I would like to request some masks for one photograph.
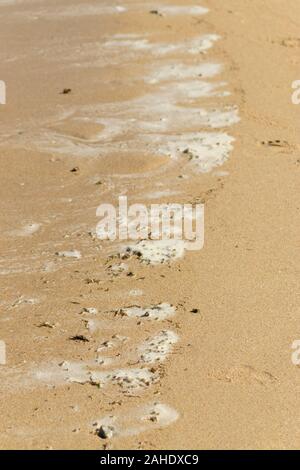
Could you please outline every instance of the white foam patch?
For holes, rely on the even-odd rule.
[[[104,367],[111,366],[115,361],[115,359],[113,358],[111,358],[99,356],[96,359],[96,363]]]
[[[85,313],[93,315],[97,315],[98,313],[98,309],[94,307],[84,307],[83,311],[81,312],[84,313]]]
[[[109,328],[111,324],[107,321],[102,319],[98,320],[93,314],[93,318],[87,318],[82,321],[85,325],[86,329],[90,330],[91,335],[101,330],[103,333],[103,329],[105,329]],[[114,341],[108,341],[101,345],[97,350],[97,352],[104,352],[107,350],[115,348],[119,345]]]
[[[39,300],[35,298],[30,298],[23,296],[22,296],[17,299],[11,304],[11,308],[13,308],[17,307],[21,305],[35,305],[39,303]]]
[[[34,4],[36,9],[36,5],[41,3],[44,1],[42,0],[0,0],[0,6],[5,6],[26,4],[26,6],[29,5]]]
[[[194,100],[204,97],[208,98],[212,96],[224,96],[228,92],[218,90],[224,83],[211,83],[200,80],[194,80],[185,82],[173,82],[167,85],[163,83],[158,89],[141,97],[127,101],[86,106],[79,109],[82,114],[81,119],[99,125],[99,131],[93,140],[79,139],[70,135],[59,134],[51,129],[42,129],[40,134],[23,134],[15,138],[18,146],[33,148],[50,153],[66,154],[74,156],[85,156],[96,157],[114,152],[120,152],[127,154],[145,152],[150,155],[165,153],[172,157],[178,156],[177,152],[168,152],[173,145],[174,135],[195,132],[202,128],[225,128],[237,123],[240,119],[237,108],[228,106],[223,109],[212,108],[206,109],[196,106]],[[69,119],[72,124],[72,113],[66,113],[65,128]],[[61,117],[58,122],[63,122],[65,117]],[[203,138],[200,133],[199,140]],[[181,141],[182,137],[177,140]]]
[[[80,252],[81,251],[76,250],[73,250],[69,251],[60,251],[56,253],[57,255],[57,256],[65,258],[71,258],[80,259],[82,256]]]
[[[160,147],[160,152],[167,155],[174,157],[184,156],[190,163],[194,164],[199,171],[205,173],[212,171],[214,168],[224,164],[233,148],[234,138],[225,133],[204,133],[193,133],[181,135],[171,136],[170,135],[169,140],[165,146]]]
[[[38,366],[33,364],[29,365],[24,363],[21,367],[3,367],[1,370],[0,390],[5,389],[11,390],[14,392],[20,388],[33,389],[38,386],[48,386],[50,387],[62,385],[74,378],[74,381],[81,383],[85,383],[89,378],[86,372],[88,366],[84,363],[69,363],[65,362],[60,365],[56,362],[48,362],[46,363],[40,363]]]
[[[127,8],[123,6],[117,5],[116,6],[106,5],[102,1],[99,5],[86,3],[78,4],[73,4],[69,6],[56,6],[54,11],[51,6],[47,6],[47,9],[43,8],[39,8],[36,12],[36,17],[43,17],[44,20],[59,20],[59,19],[63,20],[66,18],[72,18],[86,16],[99,16],[108,15],[121,14],[127,11]]]
[[[108,372],[92,372],[90,376],[91,383],[96,385],[103,386],[109,383],[118,385],[122,389],[127,391],[130,390],[134,391],[135,390],[147,387],[158,380],[158,375],[146,368],[136,368],[134,369],[120,369]]]
[[[213,44],[221,37],[215,34],[206,34],[208,35],[199,36],[184,43],[156,43],[150,42],[148,38],[142,37],[121,37],[117,35],[103,44],[103,47],[119,51],[120,49],[129,50],[136,52],[148,52],[153,55],[158,56],[165,56],[169,54],[181,53],[194,55],[205,52],[213,46]]]
[[[129,291],[129,295],[135,297],[141,296],[143,295],[143,291],[140,289],[134,289]]]
[[[129,267],[128,265],[124,263],[119,263],[121,264],[115,264],[109,267],[109,271],[114,275],[116,276],[128,271]]]
[[[152,154],[158,151],[158,146],[169,140],[167,133],[186,132],[200,127],[217,129],[232,126],[240,121],[238,110],[234,107],[227,107],[221,110],[182,106],[175,103],[183,99],[190,100],[201,95],[209,98],[210,93],[215,94],[214,86],[206,85],[193,87],[185,94],[185,86],[175,86],[167,88],[160,93],[151,94],[139,99],[112,105],[103,105],[100,112],[107,117],[95,118],[106,128],[99,134],[97,142],[79,144],[70,136],[58,135],[46,130],[43,135],[27,136],[25,142],[21,139],[17,144],[49,153],[63,154],[81,157],[99,157],[99,155],[119,151],[127,153],[148,151]],[[93,112],[98,113],[96,108]]]
[[[101,346],[99,346],[98,350],[97,348],[97,352],[102,352],[108,350],[113,349],[117,346],[116,345],[114,342],[110,341],[106,341],[104,342],[103,342]]]
[[[65,383],[72,383],[97,385],[103,387],[110,384],[117,385],[125,392],[134,391],[146,388],[159,380],[159,375],[154,371],[152,371],[147,368],[132,368],[116,369],[107,371],[98,369],[104,366],[110,365],[113,361],[109,358],[98,357],[95,361],[79,362],[65,361],[60,364],[45,364],[33,370],[30,374],[30,379],[44,385],[62,385]]]
[[[140,360],[145,363],[151,364],[159,362],[163,362],[172,351],[173,347],[179,340],[177,334],[172,331],[162,331],[157,335],[153,337],[146,340],[143,345],[139,348],[140,356]]]
[[[145,79],[145,81],[151,84],[155,84],[160,82],[169,81],[176,81],[189,79],[196,78],[210,78],[214,77],[220,73],[222,69],[222,65],[214,63],[205,63],[198,65],[189,65],[178,63],[176,64],[172,63],[170,64],[164,65],[158,68],[156,64],[152,71]]]
[[[64,381],[68,381],[73,383],[77,383],[84,384],[90,382],[90,372],[88,368],[90,364],[85,363],[81,362],[73,362],[65,361],[60,364],[60,368],[63,373],[63,377]],[[40,372],[39,379],[40,381],[43,376],[43,372]]]
[[[184,100],[190,105],[192,100],[200,96],[208,98],[218,85],[211,86],[205,82],[172,83],[168,86],[164,86],[159,90],[136,99],[119,103],[103,105],[99,110],[104,116],[96,118],[105,128],[99,135],[98,144],[107,142],[107,148],[113,146],[112,139],[126,137],[126,142],[132,140],[135,146],[138,139],[149,142],[153,136],[154,144],[157,133],[189,132],[199,130],[199,127],[208,128],[223,128],[228,127],[239,122],[240,118],[236,107],[227,106],[222,109],[209,107],[208,109],[201,107],[184,105]],[[160,134],[159,139],[163,138]]]
[[[10,235],[15,236],[24,237],[32,235],[38,231],[40,229],[41,225],[42,224],[36,223],[32,223],[25,225],[25,226],[18,230],[14,230],[10,232]]]
[[[39,382],[41,384],[50,386],[53,385],[60,385],[66,382],[71,382],[84,384],[89,382],[90,378],[89,376],[88,365],[87,363],[79,362],[71,362],[65,361],[59,364],[49,363],[41,364],[39,367],[33,368],[29,374],[30,378],[35,382]]]
[[[7,6],[19,4],[23,3],[23,0],[0,0],[0,6]]]
[[[225,133],[207,135],[209,134],[198,130],[224,129],[235,124],[240,120],[237,108],[228,106],[222,109],[197,107],[196,99],[225,96],[230,93],[219,89],[226,84],[222,82],[211,83],[198,78],[212,77],[220,71],[221,66],[217,64],[205,63],[197,65],[185,65],[177,60],[175,64],[168,63],[158,68],[157,72],[153,71],[147,79],[160,84],[152,92],[138,98],[126,101],[89,105],[67,111],[58,119],[56,124],[64,124],[64,129],[68,129],[68,121],[72,130],[72,119],[87,121],[95,126],[99,125],[99,132],[93,135],[93,139],[80,138],[53,130],[55,122],[37,132],[25,132],[13,138],[18,147],[34,149],[53,154],[63,154],[81,157],[97,157],[118,152],[125,156],[134,154],[165,155],[171,157],[167,165],[181,158],[184,151],[188,151],[186,161],[193,161],[200,172],[207,172],[224,162],[232,149],[233,139]],[[152,43],[148,37],[136,35],[120,35],[113,37],[104,44],[110,55],[115,51],[124,60],[123,48],[126,54],[128,49],[147,51],[159,55],[172,51],[188,53],[203,52],[210,48],[219,37],[213,34],[204,35],[182,43],[162,44]],[[176,255],[184,248],[178,243],[171,250]],[[152,250],[151,258],[155,257],[151,245],[143,247],[143,252]],[[161,246],[157,255],[158,259],[166,249]]]
[[[43,265],[42,270],[46,272],[54,272],[58,270],[58,265],[52,261],[48,261],[50,262],[47,262]]]
[[[93,334],[97,331],[98,331],[99,327],[98,322],[97,322],[94,320],[84,320],[86,328]]]
[[[110,112],[114,115],[118,115],[118,118],[112,116],[101,119],[102,123],[106,128],[99,143],[101,142],[101,153],[108,153],[119,150],[123,153],[130,153],[139,151],[144,153],[146,152],[152,155],[159,153],[162,149],[167,148],[170,140],[174,140],[173,136],[177,133],[181,135],[185,133],[196,132],[200,127],[204,128],[211,128],[215,129],[228,127],[240,121],[237,108],[228,107],[223,110],[181,106],[174,104],[174,100],[171,95],[172,91],[168,91],[169,96],[165,96],[163,93],[159,94],[148,95],[140,99],[129,102],[112,111],[107,108],[105,113],[108,117]],[[118,142],[111,140],[118,137]]]
[[[104,118],[102,121],[106,128],[113,131],[114,134],[117,134],[121,137],[128,133],[129,135],[125,143],[132,141],[135,145],[140,138],[143,143],[147,142],[155,144],[163,138],[162,133],[185,132],[195,130],[201,128],[225,128],[239,122],[238,111],[233,108],[227,108],[224,110],[215,109],[211,110],[200,108],[178,106],[167,100],[162,96],[158,97],[152,96],[153,101],[144,99],[141,103],[137,103],[140,107],[136,114],[139,118],[130,118],[131,111],[127,117],[128,121],[121,121],[121,118]],[[107,148],[111,148],[112,144],[108,142]],[[128,103],[129,106],[134,105],[134,103]],[[134,137],[134,130],[138,136]],[[102,140],[106,141],[105,134]],[[134,107],[131,112],[134,114]],[[126,119],[125,115],[122,119]],[[142,148],[140,143],[139,148]]]
[[[152,320],[164,320],[170,317],[175,315],[176,310],[175,307],[167,303],[160,303],[162,304],[154,305],[146,308],[138,307],[140,306],[135,306],[124,308],[119,309],[116,313],[120,314],[120,315],[129,317],[130,318],[146,318]]]
[[[136,256],[143,262],[147,264],[160,264],[168,262],[183,257],[185,249],[185,242],[182,240],[174,240],[161,240],[160,241],[146,240],[141,241],[135,245],[130,245],[126,247],[126,255],[130,256],[131,255]]]
[[[118,48],[126,49],[130,49],[138,51],[141,50],[151,50],[151,44],[147,38],[132,37],[121,37],[115,36],[115,37],[111,39],[106,41],[103,45],[104,47],[112,49],[120,49]]]
[[[114,335],[111,339],[111,340],[104,341],[99,347],[97,351],[97,352],[101,352],[106,350],[113,349],[127,342],[128,341],[128,337],[119,335]]]
[[[143,432],[150,431],[153,429],[165,427],[174,423],[179,417],[178,411],[165,404],[157,402],[131,409],[125,414],[118,413],[120,414],[105,416],[93,423],[98,434],[101,428],[112,430],[111,431],[112,437],[120,437],[137,435]]]
[[[157,191],[148,193],[143,195],[143,199],[158,199],[167,197],[180,194],[180,191],[179,191],[167,189],[165,190]]]
[[[172,85],[172,91],[176,96],[178,101],[182,99],[189,100],[201,98],[207,98],[215,96],[220,97],[229,96],[230,93],[226,91],[219,91],[219,88],[227,85],[227,83],[225,82],[211,83],[200,80],[193,81],[174,83]],[[161,87],[162,92],[170,91],[170,85],[166,85],[165,87]]]
[[[74,137],[57,133],[52,131],[49,129],[44,129],[42,133],[37,133],[26,137],[27,143],[31,146],[30,140],[33,139],[33,145],[37,149],[45,151],[51,154],[72,155],[75,157],[79,157],[86,156],[95,157],[99,156],[99,146],[98,142],[87,141],[80,140]]]
[[[161,13],[164,15],[203,15],[208,13],[210,9],[200,6],[163,6],[158,8],[159,13]]]

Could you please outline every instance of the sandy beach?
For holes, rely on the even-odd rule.
[[[6,85],[0,108],[0,210],[0,363],[2,346],[7,350],[0,366],[0,449],[299,449],[300,372],[292,350],[300,336],[299,283],[299,231],[300,107],[292,103],[293,82],[300,79],[300,4],[290,0],[205,0],[201,1],[149,0],[0,0],[0,82]],[[184,240],[158,242],[151,240],[102,240],[99,236],[99,205],[118,206],[120,197],[126,197],[130,205],[172,204],[205,206],[204,248],[189,250]]]

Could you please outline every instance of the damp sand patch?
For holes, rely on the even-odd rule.
[[[170,162],[160,150],[168,147],[170,141],[174,140],[174,134],[195,132],[200,128],[206,128],[218,129],[230,127],[240,121],[237,107],[227,106],[223,109],[213,108],[201,108],[194,106],[193,100],[202,97],[208,98],[213,95],[223,95],[228,93],[218,89],[223,83],[212,84],[200,80],[191,82],[173,83],[169,86],[164,85],[159,89],[138,98],[128,101],[83,107],[81,111],[91,126],[94,121],[99,129],[96,141],[79,141],[70,135],[60,134],[49,129],[43,132],[18,136],[13,145],[25,147],[52,154],[65,154],[74,157],[100,157],[99,162],[103,171],[112,173],[113,169],[119,174],[131,174],[134,168],[138,168],[140,172],[151,171],[168,166]],[[187,105],[177,103],[186,101]],[[113,152],[114,160],[110,159]],[[130,152],[130,159],[123,157],[127,157]]]
[[[49,131],[56,133],[59,135],[69,137],[80,143],[93,143],[98,141],[98,137],[103,130],[103,126],[96,121],[98,120],[91,120],[87,117],[73,117],[70,119],[63,119],[55,124],[49,127]]]

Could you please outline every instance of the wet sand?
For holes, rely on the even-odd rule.
[[[79,2],[6,2],[0,7],[2,75],[7,87],[7,103],[1,109],[1,259],[0,339],[6,342],[8,364],[0,366],[1,416],[0,447],[27,449],[140,449],[297,448],[299,439],[298,420],[298,369],[291,361],[291,345],[298,335],[298,192],[300,108],[291,104],[291,83],[298,78],[300,8],[292,1],[202,1],[202,9],[194,2],[141,2]],[[148,256],[122,256],[127,243],[101,241],[95,237],[96,210],[100,203],[117,203],[119,195],[127,195],[130,203],[205,203],[205,245],[202,251],[178,250],[170,259],[163,250],[156,255],[162,262],[156,263]],[[108,439],[98,434],[105,429]]]

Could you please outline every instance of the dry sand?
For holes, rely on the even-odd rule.
[[[292,0],[206,0],[200,4],[211,11],[201,10],[197,2],[157,1],[97,1],[0,1],[1,77],[7,84],[7,105],[1,106],[1,174],[0,338],[7,344],[7,364],[0,366],[0,447],[24,449],[202,449],[297,448],[299,444],[299,369],[291,362],[291,343],[300,337],[297,271],[299,267],[299,154],[300,108],[291,104],[291,83],[299,78],[300,6]],[[93,236],[97,222],[96,209],[100,203],[115,203],[122,193],[132,202],[206,203],[205,249],[181,253],[181,257],[153,266],[134,256],[121,260],[117,255],[123,247],[118,243],[102,242]],[[95,431],[102,426],[112,439],[101,439]],[[191,156],[182,152],[189,147]]]

